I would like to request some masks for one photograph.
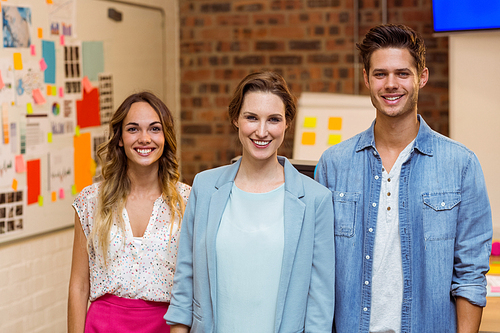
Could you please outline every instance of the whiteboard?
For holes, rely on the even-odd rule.
[[[318,161],[324,151],[331,146],[347,139],[369,128],[376,115],[375,109],[371,102],[370,96],[324,93],[314,93],[304,92],[299,99],[295,127],[295,133],[293,154],[293,158],[300,160]]]
[[[67,37],[64,41],[65,46],[85,42],[102,42],[104,72],[112,75],[113,109],[117,107],[125,97],[140,90],[150,90],[163,99],[165,98],[165,75],[166,71],[165,58],[166,47],[165,26],[165,14],[162,9],[113,1],[79,0],[76,3],[76,19],[72,37]],[[72,148],[75,132],[52,136],[52,142],[48,143],[50,134],[42,131],[40,136],[42,143],[35,149],[26,148],[26,152],[23,156],[18,148],[14,155],[22,155],[25,161],[40,160],[40,194],[43,202],[27,205],[27,172],[15,172],[14,178],[17,182],[17,191],[13,190],[12,186],[0,185],[0,222],[8,222],[8,216],[2,219],[1,207],[9,209],[22,206],[21,224],[8,231],[6,225],[0,235],[0,243],[7,242],[71,226],[74,222],[74,211],[71,205],[77,194],[66,188],[62,199],[57,191],[56,200],[52,201],[53,192],[49,183],[49,156]],[[33,0],[9,0],[8,4],[2,1],[2,6],[19,6],[31,8],[31,42],[35,47],[36,55],[31,55],[31,48],[0,48],[0,58],[6,57],[12,59],[14,53],[20,53],[24,61],[28,59],[39,62],[42,57],[42,41],[51,41],[55,42],[56,74],[55,87],[59,88],[64,86],[64,48],[60,36],[51,36],[49,22],[49,8],[45,1]],[[21,143],[22,127],[29,127],[26,120],[27,110],[26,103],[17,103],[8,107],[8,123],[18,123],[16,135],[13,139]],[[47,103],[40,105],[33,104],[33,119],[42,119],[43,115],[54,111],[50,105],[60,97],[46,95]],[[92,138],[103,136],[107,126],[81,128],[79,135],[90,133]],[[122,22],[117,22],[108,18],[108,8],[112,8],[122,14]],[[11,144],[0,144],[0,149],[3,157],[5,152],[11,154]],[[37,33],[40,26],[43,30],[43,38],[38,38]],[[17,192],[23,192],[22,202],[18,201]],[[94,88],[98,86],[98,81],[90,81]],[[6,193],[4,204],[1,193]],[[8,202],[12,197],[15,202]]]

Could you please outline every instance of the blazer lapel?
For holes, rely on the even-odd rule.
[[[223,172],[215,184],[215,192],[212,194],[209,207],[207,221],[206,241],[207,251],[208,275],[209,275],[210,291],[212,302],[212,309],[215,316],[215,312],[216,278],[216,238],[221,219],[227,203],[238,168],[239,170],[240,160],[232,165],[228,166]]]
[[[300,200],[304,195],[303,183],[298,171],[293,167],[289,161],[279,156],[280,163],[284,164],[285,176],[285,189],[284,212],[284,247],[283,258],[278,295],[278,299],[276,313],[275,332],[278,332],[282,320],[285,300],[290,280],[294,260],[302,227],[305,210],[305,204]]]

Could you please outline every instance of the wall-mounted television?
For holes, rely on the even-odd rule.
[[[477,30],[500,29],[500,0],[432,0],[433,4],[433,24],[435,33],[446,32],[471,31]]]

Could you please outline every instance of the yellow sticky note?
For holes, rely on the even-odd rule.
[[[22,58],[21,53],[17,52],[15,52],[14,54],[13,52],[14,65],[14,69],[17,70],[22,70],[23,68]]]
[[[54,96],[57,96],[57,87],[55,86],[50,87],[52,88],[52,94],[50,95]]]
[[[305,145],[314,145],[315,143],[316,137],[316,133],[312,132],[303,132],[302,137],[302,144]]]
[[[43,196],[39,195],[38,198],[38,204],[39,206],[43,206]]]
[[[76,185],[72,185],[71,187],[71,191],[72,195],[76,195],[77,194]]]
[[[52,143],[52,132],[48,132],[47,135],[47,139],[48,143]]]
[[[57,195],[56,191],[53,191],[51,194],[52,203],[53,201],[54,203],[57,199]]]
[[[330,117],[328,123],[328,129],[331,130],[341,130],[342,126],[342,118],[340,117]]]
[[[15,191],[17,191],[18,183],[19,182],[15,179],[13,179],[12,184],[12,189]]]
[[[75,134],[76,136],[80,136],[80,128],[78,124],[75,128]]]
[[[43,38],[43,29],[42,28],[38,28],[37,32],[38,30],[38,38]]]
[[[316,127],[316,123],[317,119],[316,117],[305,117],[303,126],[306,128],[314,128]]]
[[[33,112],[33,108],[31,103],[27,103],[26,108],[27,106],[27,112],[28,114],[32,114]]]
[[[335,134],[330,134],[328,140],[328,145],[333,145],[337,144],[341,142],[341,135]]]

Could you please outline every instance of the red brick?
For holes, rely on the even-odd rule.
[[[289,15],[288,20],[289,24],[294,25],[315,24],[315,25],[323,23],[323,13],[321,12],[310,12],[308,13],[300,13],[298,14],[294,13]]]
[[[271,1],[271,5],[270,6],[272,10],[292,10],[303,9],[303,1],[299,0],[273,0],[275,1]]]
[[[229,39],[231,36],[231,29],[229,28],[217,27],[218,28],[214,28],[204,29],[199,32],[199,36],[204,40],[212,40]]]
[[[269,31],[269,36],[271,37],[288,38],[304,38],[305,36],[305,32],[304,28],[298,27],[271,27]]]
[[[428,21],[432,22],[432,12],[431,12],[427,10],[420,10],[410,9],[412,10],[407,10],[403,12],[403,20],[406,22],[417,22]]]
[[[248,14],[243,14],[241,15],[221,15],[217,17],[216,22],[218,25],[229,26],[234,26],[249,25],[250,21],[250,18]]]
[[[281,25],[285,23],[285,15],[281,14],[254,14],[252,19],[253,23],[253,24],[262,25]]]
[[[212,72],[208,69],[203,69],[205,70],[187,70],[183,71],[182,78],[183,82],[188,81],[201,81],[210,79],[212,75],[211,76]]]

